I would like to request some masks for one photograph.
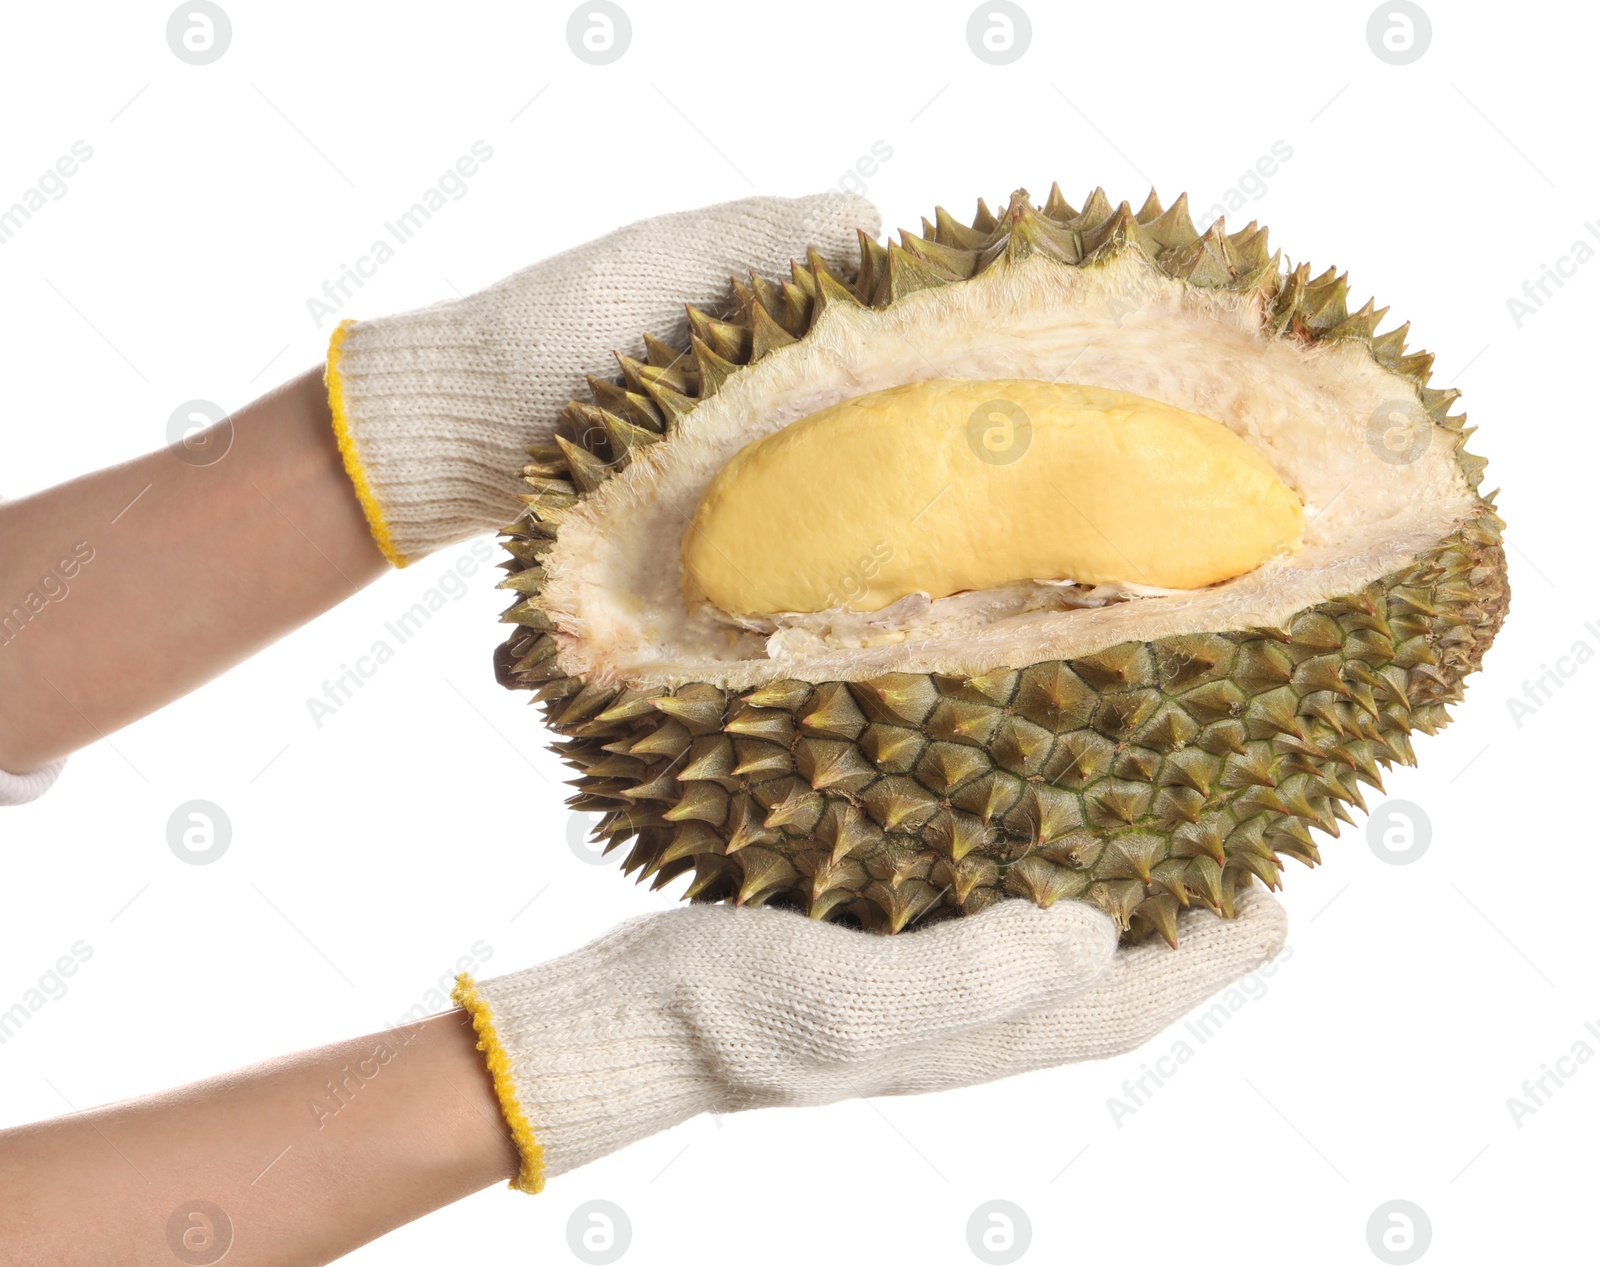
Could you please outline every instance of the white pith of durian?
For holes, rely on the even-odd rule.
[[[1041,255],[993,267],[965,284],[917,291],[885,309],[830,307],[807,337],[742,369],[680,422],[670,442],[637,452],[631,465],[575,506],[544,566],[547,578],[541,604],[556,624],[563,666],[573,675],[658,689],[696,680],[738,690],[782,676],[808,681],[855,680],[893,671],[964,673],[1085,655],[1127,640],[1275,625],[1324,598],[1355,591],[1439,542],[1472,513],[1476,502],[1447,442],[1438,441],[1410,463],[1383,461],[1368,443],[1369,422],[1387,403],[1418,399],[1414,383],[1378,365],[1362,341],[1310,347],[1263,330],[1260,294],[1195,289],[1172,279],[1134,252],[1094,267],[1065,269]],[[1029,378],[1080,382],[1147,396],[1219,421],[1257,449],[1305,505],[1305,540],[1298,554],[1206,590],[1149,594],[1127,585],[1111,596],[1132,599],[1088,607],[1051,584],[958,595],[884,612],[773,618],[771,632],[734,627],[726,615],[684,602],[679,560],[681,534],[712,477],[746,444],[842,399],[926,378]]]

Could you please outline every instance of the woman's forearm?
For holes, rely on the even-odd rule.
[[[320,370],[309,371],[240,410],[182,453],[167,448],[0,506],[0,768],[22,774],[89,743],[187,693],[370,583],[388,567],[374,542],[337,450]]]
[[[457,1010],[409,1026],[284,1058],[180,1089],[0,1133],[0,1260],[74,1267],[115,1262],[125,1267],[176,1262],[170,1238],[188,1236],[196,1251],[230,1239],[228,1267],[302,1267],[329,1262],[377,1236],[515,1173],[518,1163],[468,1017]]]

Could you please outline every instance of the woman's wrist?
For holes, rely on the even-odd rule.
[[[232,1264],[283,1267],[326,1263],[403,1224],[514,1174],[516,1160],[466,1014],[458,1011],[226,1074],[194,1085],[0,1133],[0,1243],[20,1260],[71,1267],[115,1261],[127,1265],[172,1263],[172,1231],[202,1236]]]
[[[39,768],[171,702],[348,597],[386,570],[338,454],[320,368],[304,373],[192,438],[0,506],[0,622],[11,612],[11,624],[0,626],[0,767],[19,774]]]

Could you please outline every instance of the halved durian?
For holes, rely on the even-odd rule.
[[[528,510],[507,528],[515,631],[496,656],[503,683],[536,691],[578,777],[575,807],[602,813],[596,838],[633,843],[625,865],[660,886],[692,869],[687,897],[778,904],[888,932],[1013,896],[1090,899],[1135,935],[1175,936],[1177,910],[1197,901],[1225,915],[1252,876],[1276,888],[1283,857],[1318,862],[1313,828],[1331,835],[1391,761],[1413,762],[1409,732],[1437,730],[1498,629],[1508,601],[1500,528],[1451,391],[1427,388],[1432,357],[1404,351],[1405,326],[1377,336],[1384,310],[1347,311],[1345,276],[1284,265],[1261,229],[1194,231],[1184,202],[1112,209],[1099,189],[1075,212],[1055,189],[1042,209],[1019,190],[998,219],[981,203],[971,226],[945,214],[885,247],[863,236],[858,275],[842,278],[815,254],[780,284],[752,275],[723,319],[690,309],[686,352],[647,336],[644,363],[621,355],[621,381],[591,380],[594,404],[570,404],[552,446],[530,450]]]

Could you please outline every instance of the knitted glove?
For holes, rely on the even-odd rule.
[[[1120,949],[1113,921],[1086,903],[1063,901],[1045,911],[1022,901],[1004,901],[977,915],[895,937],[868,935],[778,909],[692,906],[632,920],[578,951],[545,965],[476,984],[463,973],[454,1000],[469,1011],[522,1162],[512,1186],[537,1193],[546,1176],[563,1173],[696,1115],[776,1105],[817,1105],[852,1097],[921,1093],[982,1083],[1022,1072],[1125,1052],[1143,1043],[1213,993],[1272,958],[1286,939],[1286,916],[1274,899],[1254,891],[1242,893],[1232,922],[1199,911],[1184,916],[1177,950],[1159,942]]]
[[[831,264],[850,270],[858,259],[857,227],[876,235],[880,221],[874,205],[855,194],[832,193],[797,199],[757,197],[642,221],[513,274],[475,295],[393,316],[342,324],[331,339],[326,378],[340,450],[379,546],[397,567],[456,541],[498,528],[516,517],[526,446],[549,442],[555,421],[568,401],[586,395],[585,375],[614,373],[613,349],[632,350],[645,330],[683,346],[688,341],[684,303],[711,308],[727,301],[729,276],[788,274],[789,263],[813,245]]]
[[[27,774],[19,775],[0,770],[0,807],[21,805],[41,797],[53,784],[65,766],[67,758],[61,758]]]

